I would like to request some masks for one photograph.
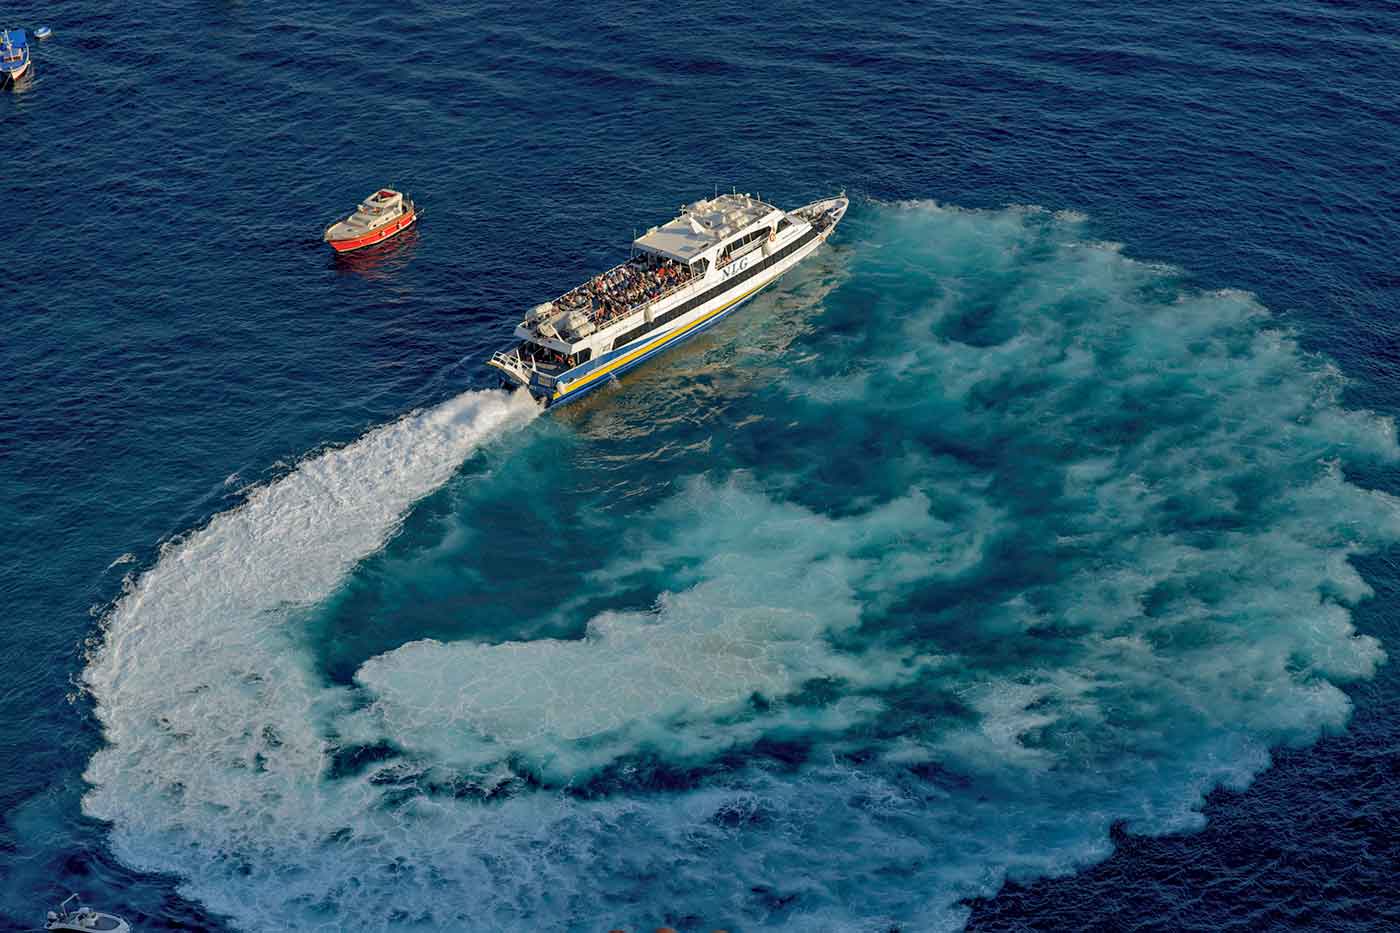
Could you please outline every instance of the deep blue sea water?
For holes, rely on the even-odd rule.
[[[5,25],[53,25],[28,87],[0,96],[6,229],[0,356],[0,926],[24,929],[71,889],[149,929],[648,929],[664,923],[686,930],[1381,929],[1400,925],[1400,735],[1395,647],[1400,641],[1399,277],[1400,7],[1376,2],[905,4],[846,10],[812,4],[373,5],[104,4],[10,4]],[[731,185],[791,206],[846,189],[855,205],[827,249],[722,325],[579,404],[542,417],[496,390],[481,362],[525,309],[623,256],[628,238],[689,200]],[[418,232],[376,257],[336,263],[318,238],[323,225],[384,182],[407,188],[428,211]]]

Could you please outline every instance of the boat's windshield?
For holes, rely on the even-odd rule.
[[[576,354],[566,354],[527,340],[517,348],[518,357],[526,366],[548,372],[569,369],[587,360],[591,355],[591,350],[585,349]]]

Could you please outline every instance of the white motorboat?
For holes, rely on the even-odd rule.
[[[79,903],[77,894],[71,894],[57,909],[48,911],[44,931],[64,931],[68,933],[131,933],[131,926],[120,917],[84,906]]]

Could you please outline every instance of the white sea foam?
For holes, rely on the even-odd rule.
[[[775,503],[740,484],[694,483],[668,507],[664,520],[680,540],[650,543],[645,558],[664,568],[696,561],[687,589],[662,595],[653,612],[609,613],[591,620],[586,638],[492,645],[415,642],[367,662],[356,677],[376,698],[367,723],[344,731],[367,741],[390,735],[402,746],[458,767],[478,768],[514,754],[563,781],[644,747],[678,761],[747,742],[771,729],[844,730],[881,709],[879,702],[860,697],[825,711],[783,708],[745,723],[716,728],[715,721],[736,716],[754,695],[780,700],[814,680],[833,680],[856,692],[908,682],[932,659],[887,652],[854,654],[833,649],[828,640],[861,624],[866,591],[895,594],[904,580],[960,573],[980,559],[980,543],[988,529],[958,530],[929,515],[929,500],[919,492],[850,519],[831,519],[789,504]]]
[[[1106,854],[1115,820],[1149,833],[1193,828],[1211,787],[1245,785],[1269,760],[1269,748],[1344,727],[1350,706],[1338,683],[1370,676],[1385,656],[1376,640],[1355,633],[1347,608],[1370,593],[1349,556],[1400,537],[1397,503],[1347,482],[1347,462],[1398,458],[1392,422],[1338,407],[1339,375],[1301,352],[1252,297],[1235,291],[1163,297],[1162,270],[1077,241],[1081,220],[1030,208],[982,213],[918,203],[870,207],[850,261],[851,307],[839,287],[823,304],[862,321],[858,337],[809,335],[802,374],[769,431],[801,419],[886,452],[862,464],[870,489],[833,481],[845,450],[808,439],[796,474],[691,478],[657,509],[623,516],[630,528],[592,578],[601,589],[651,573],[668,581],[652,608],[596,614],[582,639],[477,644],[415,640],[364,662],[350,687],[330,685],[317,670],[304,623],[367,555],[382,547],[413,503],[442,484],[477,446],[531,416],[529,401],[472,393],[316,456],[163,550],[114,607],[85,676],[108,744],[90,762],[87,813],[112,822],[115,852],[131,866],[180,875],[183,891],[245,928],[587,929],[654,926],[689,915],[710,926],[804,930],[953,929],[966,916],[959,899],[994,891],[1004,878],[1064,873]],[[801,740],[800,763],[716,763],[761,740]],[[709,769],[677,790],[645,783],[647,762]],[[616,782],[582,797],[562,789],[603,775]]]
[[[254,491],[240,507],[214,517],[205,527],[164,545],[156,565],[133,583],[105,620],[105,639],[83,674],[109,745],[93,757],[85,776],[94,788],[84,801],[88,813],[114,822],[117,851],[136,865],[166,871],[179,869],[169,850],[145,847],[156,837],[183,830],[196,833],[187,843],[210,859],[249,857],[238,846],[265,830],[276,844],[322,831],[342,815],[323,804],[326,791],[315,781],[326,766],[327,743],[317,728],[317,703],[334,701],[310,671],[309,659],[296,638],[299,613],[327,597],[359,560],[379,548],[411,504],[443,483],[479,445],[531,417],[537,409],[527,397],[475,391],[372,431],[355,443],[318,454],[278,481]]]
[[[132,552],[126,552],[113,560],[106,569],[111,569],[120,566],[137,562],[137,558]]]

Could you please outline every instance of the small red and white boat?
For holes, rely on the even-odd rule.
[[[325,229],[324,239],[339,254],[375,245],[391,238],[409,227],[416,221],[418,213],[412,200],[402,193],[391,189],[380,189],[361,202],[354,213]]]

